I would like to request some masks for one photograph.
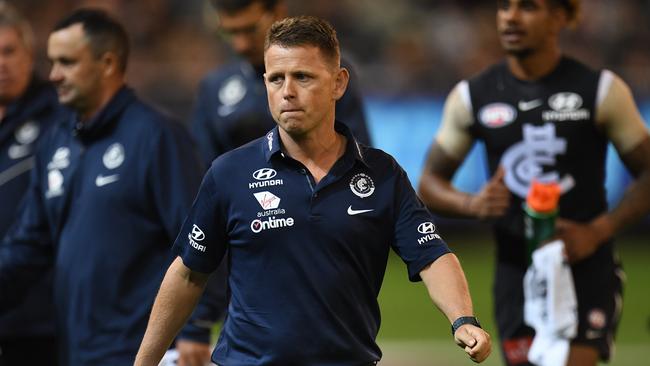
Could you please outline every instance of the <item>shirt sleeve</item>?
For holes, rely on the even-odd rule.
[[[395,188],[396,198],[395,238],[393,248],[406,264],[409,278],[413,282],[421,281],[419,273],[428,265],[444,254],[449,253],[450,250],[440,235],[431,214],[417,196],[402,168],[398,166],[398,171]]]
[[[17,305],[36,281],[46,273],[48,269],[52,267],[54,259],[54,248],[52,244],[49,226],[40,191],[38,167],[31,170],[30,185],[21,203],[16,220],[0,244],[0,311]]]
[[[358,80],[350,65],[343,65],[350,71],[350,80],[346,91],[341,99],[336,103],[336,119],[346,124],[350,129],[357,140],[367,146],[372,146],[372,142],[368,131],[362,96],[358,86]]]
[[[216,269],[223,259],[227,244],[226,221],[226,211],[222,202],[224,194],[218,189],[215,177],[215,167],[219,160],[217,160],[205,175],[197,196],[183,225],[175,241],[173,249],[175,253],[182,258],[184,265],[194,271],[205,273],[211,273]]]
[[[214,130],[211,114],[209,79],[205,79],[201,82],[193,109],[190,123],[192,134],[197,143],[200,154],[205,167],[209,167],[212,161],[224,152],[223,148],[219,143]]]

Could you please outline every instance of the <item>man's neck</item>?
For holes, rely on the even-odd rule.
[[[344,154],[347,140],[344,136],[339,134],[332,128],[320,131],[320,133],[314,133],[296,138],[292,137],[280,128],[280,138],[282,142],[285,153],[294,159],[302,163],[310,172],[317,183],[325,176],[340,157]]]
[[[517,78],[521,80],[532,81],[538,80],[551,73],[557,66],[561,58],[561,53],[558,47],[550,47],[538,50],[528,55],[508,55],[506,58],[508,67],[511,73]]]

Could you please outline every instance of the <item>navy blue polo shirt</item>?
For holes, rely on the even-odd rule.
[[[254,67],[244,59],[220,67],[206,76],[201,83],[195,104],[191,123],[193,134],[198,143],[201,154],[207,166],[218,156],[264,135],[276,125],[269,110],[265,84],[263,77],[264,69]],[[357,86],[358,83],[351,70],[352,78],[344,95],[336,104],[336,118],[345,121],[357,139],[365,144],[370,144],[370,137],[367,129],[361,94]],[[348,66],[343,60],[343,65]]]
[[[358,144],[344,125],[337,122],[336,130],[347,137],[346,152],[317,185],[303,165],[282,153],[277,127],[265,136],[217,158],[204,178],[198,194],[173,249],[193,271],[207,272],[214,271],[227,249],[230,265],[229,286],[232,291],[228,314],[212,360],[223,366],[242,365],[300,364],[319,365],[357,365],[379,360],[382,355],[375,341],[381,321],[377,299],[391,246],[407,264],[409,279],[419,281],[419,271],[449,250],[437,232],[431,215],[417,197],[403,170],[392,157],[381,151]]]

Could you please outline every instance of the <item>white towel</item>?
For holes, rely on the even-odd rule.
[[[529,361],[539,366],[551,366],[566,365],[570,343],[577,333],[577,303],[571,270],[563,255],[564,243],[558,240],[541,247],[533,252],[533,260],[524,278],[524,293],[525,297],[524,316],[525,322],[536,330],[536,334],[528,354]]]

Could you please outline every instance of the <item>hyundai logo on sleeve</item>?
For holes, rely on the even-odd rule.
[[[432,240],[436,239],[440,240],[442,238],[437,234],[435,233],[436,227],[432,222],[423,222],[417,227],[418,232],[425,235],[417,240],[419,245],[423,245]]]
[[[206,246],[198,243],[199,242],[205,239],[205,235],[201,229],[195,224],[193,224],[192,230],[188,235],[189,244],[195,249],[199,251],[204,252],[206,251]]]
[[[422,234],[430,234],[435,232],[435,225],[431,222],[424,222],[418,226],[418,232],[420,232]]]
[[[205,237],[205,235],[201,229],[195,224],[193,224],[191,235],[191,238],[196,241],[202,241]]]

